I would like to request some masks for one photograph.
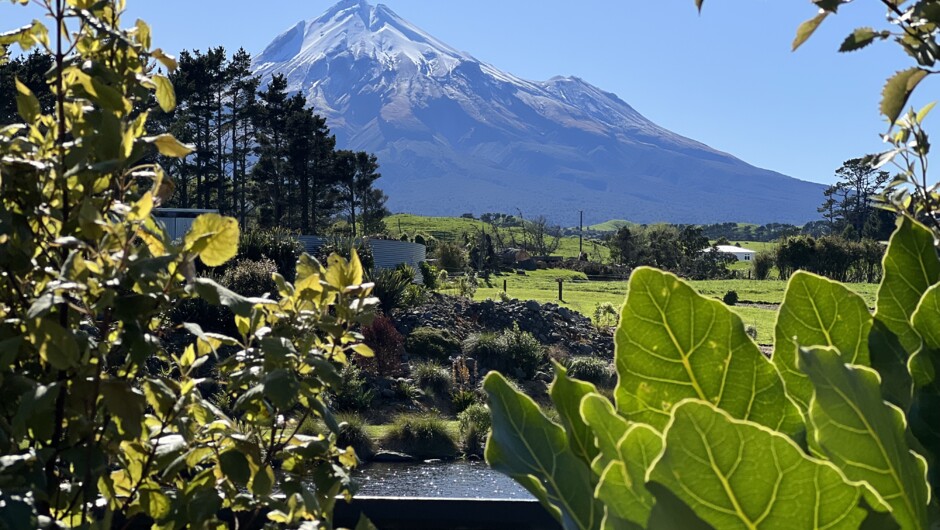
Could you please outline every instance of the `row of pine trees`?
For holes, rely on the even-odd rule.
[[[178,58],[179,69],[170,76],[176,89],[177,109],[167,114],[154,105],[151,130],[171,132],[181,141],[194,145],[194,153],[183,159],[160,159],[177,183],[175,193],[167,207],[216,209],[239,218],[243,226],[283,227],[309,234],[323,234],[340,231],[353,236],[383,232],[387,197],[375,184],[380,175],[378,162],[372,153],[339,150],[324,118],[318,115],[301,94],[288,94],[286,78],[275,75],[265,87],[251,72],[251,56],[242,49],[229,56],[221,46],[207,51],[183,51]],[[16,113],[14,77],[19,79],[35,92],[44,106],[50,111],[53,99],[43,78],[51,66],[51,58],[38,53],[21,56],[0,67],[0,123],[11,123],[20,120]]]
[[[301,94],[289,95],[284,76],[275,76],[262,88],[259,78],[251,73],[251,57],[242,48],[229,57],[221,46],[203,53],[183,51],[179,58],[179,68],[171,77],[177,93],[177,110],[158,117],[158,124],[181,140],[195,146],[195,153],[184,159],[166,160],[176,177],[179,191],[174,198],[174,206],[185,208],[214,208],[239,217],[242,222],[254,220],[260,225],[285,227],[307,233],[325,233],[333,228],[338,218],[347,221],[350,232],[358,235],[382,232],[387,196],[374,185],[380,175],[376,157],[368,153],[339,150],[324,118],[316,114]]]

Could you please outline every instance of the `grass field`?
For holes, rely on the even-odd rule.
[[[529,272],[525,275],[507,274],[490,277],[489,284],[482,284],[476,294],[475,299],[498,298],[505,279],[508,294],[516,299],[558,303],[591,317],[598,304],[610,303],[617,307],[622,306],[627,290],[627,281],[587,281],[583,274],[565,270],[549,269]],[[479,220],[448,217],[429,217],[406,214],[396,214],[385,219],[389,232],[395,236],[403,232],[425,232],[442,241],[458,240],[462,234],[490,227]],[[783,299],[787,282],[772,280],[762,281],[738,279],[690,282],[700,293],[720,300],[730,289],[736,291],[742,303],[779,304]],[[754,326],[758,333],[758,343],[772,344],[776,313],[774,309],[740,305],[732,308],[746,324]],[[870,307],[874,307],[877,284],[848,284],[849,288],[859,293]],[[563,237],[557,254],[566,257],[576,257],[578,253],[578,237]],[[772,250],[776,243],[749,241],[731,241],[731,244],[739,243],[741,247],[757,251]],[[584,248],[594,260],[598,254],[605,260],[609,254],[608,249],[585,239]],[[618,219],[589,227],[596,230],[615,230],[630,223]],[[731,266],[731,270],[746,271],[751,268],[751,262],[739,262]],[[558,301],[558,278],[564,278],[563,293],[564,301]],[[515,230],[517,242],[522,240],[519,228],[500,229],[506,233]]]
[[[377,442],[386,436],[393,427],[392,422],[387,424],[375,425],[367,425],[363,428],[368,436]],[[448,431],[455,439],[459,439],[459,422],[455,420],[443,420],[446,425]]]
[[[587,229],[596,231],[615,232],[624,226],[631,227],[636,226],[636,223],[624,220],[609,220],[602,223],[588,226]]]
[[[565,270],[550,269],[528,272],[524,275],[508,274],[490,277],[490,285],[482,284],[474,299],[498,298],[505,279],[508,293],[511,297],[523,300],[533,299],[543,303],[550,302],[566,306],[590,317],[599,303],[610,303],[618,307],[622,305],[626,296],[628,284],[624,281],[589,281],[580,273]],[[783,299],[787,282],[770,280],[763,281],[739,280],[711,280],[690,282],[696,290],[706,296],[720,299],[730,290],[737,291],[740,301],[761,304],[779,304]],[[775,309],[739,305],[732,308],[742,319],[745,324],[757,328],[759,344],[772,344],[776,313]],[[877,284],[847,284],[849,288],[861,295],[870,307],[874,307]],[[564,278],[563,292],[564,302],[558,301],[558,278]]]
[[[484,229],[489,232],[491,227],[482,221],[462,218],[442,217],[429,217],[406,214],[396,214],[386,218],[385,222],[389,233],[395,236],[405,233],[424,232],[441,241],[458,241],[464,233],[475,233],[479,230]],[[579,242],[576,236],[562,237],[558,250],[553,254],[568,258],[576,258],[579,254]],[[584,251],[589,253],[592,259],[606,259],[610,256],[608,249],[589,240],[584,240],[583,245]],[[499,229],[507,238],[510,233],[515,234],[516,240],[522,242],[521,228],[515,227]]]

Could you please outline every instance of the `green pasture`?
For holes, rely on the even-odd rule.
[[[430,217],[407,214],[396,214],[385,218],[386,226],[389,233],[394,236],[399,236],[404,233],[424,232],[441,241],[458,241],[463,233],[475,233],[480,230],[491,231],[490,225],[478,220],[449,217]],[[553,254],[568,258],[576,258],[579,254],[579,241],[577,236],[562,237],[558,250]],[[599,259],[606,260],[609,256],[609,250],[604,246],[586,239],[583,242],[583,248],[593,260]],[[516,240],[522,242],[521,228],[515,227],[499,228],[506,238],[511,234],[515,234]]]
[[[498,300],[505,279],[508,293],[512,298],[554,303],[568,307],[592,318],[595,308],[602,303],[610,303],[618,307],[623,304],[628,288],[627,281],[588,281],[582,273],[557,269],[548,269],[528,272],[524,275],[508,274],[490,276],[488,285],[484,279],[474,298],[478,300],[489,298]],[[720,299],[730,290],[736,291],[741,302],[773,305],[782,302],[786,287],[786,282],[775,280],[762,281],[737,279],[723,280],[691,281],[692,286],[703,295]],[[753,325],[757,330],[759,344],[772,344],[776,313],[776,308],[738,305],[731,308],[742,318],[745,325]],[[845,284],[862,296],[870,307],[874,307],[877,284]],[[558,278],[563,278],[563,301],[558,300]]]

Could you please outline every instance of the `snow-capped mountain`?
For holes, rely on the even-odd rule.
[[[343,0],[316,19],[303,21],[281,34],[254,61],[254,70],[266,80],[276,73],[287,77],[289,90],[302,92],[319,113],[326,116],[340,147],[375,152],[382,167],[380,185],[388,193],[391,210],[430,215],[517,211],[571,224],[582,209],[591,223],[619,217],[635,221],[706,222],[732,221],[801,223],[818,217],[816,210],[823,186],[754,167],[736,158],[657,126],[616,96],[575,77],[557,77],[541,82],[523,80],[456,50],[397,16],[385,5],[370,6],[365,0]]]

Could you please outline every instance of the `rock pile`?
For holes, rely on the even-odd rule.
[[[545,346],[558,345],[567,349],[571,354],[600,356],[609,359],[613,357],[612,332],[597,329],[590,319],[566,307],[551,303],[540,304],[536,301],[525,301],[513,300],[506,302],[487,300],[477,302],[432,292],[427,302],[415,308],[394,310],[391,316],[401,334],[408,335],[413,329],[424,326],[449,331],[462,340],[473,332],[488,331],[498,332],[513,327],[516,323],[522,331],[529,332]]]

